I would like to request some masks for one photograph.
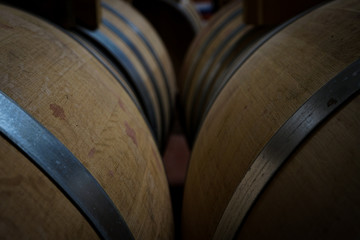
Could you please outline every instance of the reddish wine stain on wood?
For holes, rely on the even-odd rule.
[[[50,104],[50,108],[53,112],[53,114],[56,118],[60,118],[61,120],[65,120],[66,118],[66,116],[63,108],[60,106],[56,104]]]
[[[97,149],[93,148],[89,151],[88,156],[88,157],[92,158],[96,152],[96,150]]]
[[[15,29],[13,27],[0,23],[0,28],[5,29]]]
[[[134,129],[130,127],[128,123],[126,122],[125,121],[126,133],[132,140],[135,145],[138,146],[137,144],[136,133]]]
[[[125,106],[121,99],[118,99],[118,104],[124,112],[125,110],[126,112]]]
[[[110,177],[114,177],[114,173],[111,169],[110,171],[109,169],[108,174]]]

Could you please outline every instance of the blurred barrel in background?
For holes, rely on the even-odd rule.
[[[151,1],[145,0],[133,0],[132,2],[135,8],[136,8],[149,20],[163,40],[173,63],[176,75],[179,76],[180,68],[187,50],[190,44],[202,27],[202,21],[198,13],[193,5],[193,2],[188,0],[175,1],[171,0],[155,0]]]
[[[184,113],[183,116],[187,134],[190,143],[194,142],[199,126],[207,108],[213,96],[221,86],[225,78],[225,75],[237,69],[231,66],[242,56],[244,52],[271,29],[271,27],[256,27],[252,25],[245,24],[243,21],[243,5],[242,1],[234,1],[215,14],[208,24],[197,36],[190,46],[183,64],[179,81],[180,83],[181,101]]]
[[[164,146],[169,130],[174,107],[176,84],[172,63],[160,38],[147,20],[129,4],[122,1],[107,0],[102,2],[102,20],[98,29],[92,31],[84,28],[79,28],[74,34],[78,34],[77,38],[81,37],[83,41],[88,41],[87,45],[93,45],[93,48],[97,48],[107,56],[114,66],[122,71],[131,87],[136,95],[151,125],[161,150]]]
[[[348,0],[331,2],[301,16],[278,29],[243,61],[216,98],[203,123],[193,148],[185,186],[182,222],[184,239],[337,239],[341,238],[356,239],[360,236],[358,225],[360,218],[360,160],[360,116],[359,112],[360,36],[360,1]]]
[[[15,9],[1,5],[0,10],[0,44],[1,100],[0,123],[1,134],[0,143],[0,191],[1,195],[0,214],[0,237],[7,239],[88,239],[119,237],[118,232],[125,239],[173,239],[173,219],[168,186],[160,155],[146,120],[131,97],[130,90],[126,90],[126,79],[119,74],[114,75],[90,53],[77,42],[62,31],[40,19]]]

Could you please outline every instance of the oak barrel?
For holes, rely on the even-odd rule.
[[[113,239],[113,233],[124,230],[124,236],[116,237],[123,239],[173,239],[173,226],[172,213],[167,181],[159,152],[150,130],[144,118],[125,89],[104,66],[76,41],[57,28],[31,15],[9,7],[1,5],[0,10],[0,75],[0,128],[1,132],[0,145],[0,239],[93,239],[104,238]],[[103,218],[86,221],[96,214]],[[108,218],[116,214],[116,221]],[[72,192],[75,187],[78,191]]]
[[[360,218],[360,114],[359,79],[360,67],[360,5],[358,0],[331,1],[297,19],[272,36],[243,62],[217,97],[201,128],[193,149],[185,186],[182,221],[184,239],[355,239],[360,237],[358,225]]]
[[[223,76],[231,71],[232,65],[243,53],[246,50],[271,29],[270,27],[256,27],[252,25],[245,24],[243,20],[243,5],[242,1],[234,1],[215,14],[208,24],[201,30],[192,43],[187,52],[182,68],[179,82],[180,82],[181,101],[184,113],[184,120],[189,140],[192,143],[196,137],[199,127],[213,96],[220,87],[225,78]]]
[[[196,10],[191,0],[154,0],[150,1],[146,0],[133,0],[132,2],[134,7],[140,11],[154,27],[159,34],[165,45],[168,51],[174,66],[176,77],[179,76],[181,68],[186,52],[192,41],[201,29],[203,24],[200,15]]]
[[[102,20],[98,29],[91,31],[81,28],[76,31],[84,40],[92,44],[102,52],[109,57],[116,67],[121,69],[143,108],[146,115],[152,127],[160,147],[163,148],[170,126],[175,98],[176,86],[172,63],[163,42],[149,22],[135,9],[128,3],[123,1],[105,0],[101,2],[102,10]]]

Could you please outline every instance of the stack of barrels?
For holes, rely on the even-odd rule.
[[[172,126],[176,106],[180,106],[179,113],[192,152],[184,188],[180,236],[184,239],[358,239],[360,235],[360,99],[360,2],[356,0],[336,0],[322,3],[279,25],[256,25],[244,21],[244,1],[216,1],[221,8],[204,27],[189,1],[156,0],[152,1],[103,0],[100,5],[101,20],[95,30],[78,25],[66,30],[28,12],[0,4],[0,201],[0,239],[176,239],[173,212],[167,178],[161,158]],[[177,14],[182,14],[182,23],[173,30],[178,34],[171,37],[169,24],[164,23],[167,18],[180,19]],[[161,9],[181,9],[181,13],[160,15]],[[177,46],[179,36],[191,33]]]

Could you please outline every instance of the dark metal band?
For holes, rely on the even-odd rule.
[[[76,41],[84,48],[95,58],[104,66],[123,88],[125,91],[129,96],[139,111],[144,120],[149,128],[150,131],[154,139],[156,139],[154,130],[152,128],[139,102],[130,88],[123,81],[123,79],[126,79],[122,72],[121,72],[119,68],[116,68],[113,64],[113,62],[108,59],[106,55],[105,55],[99,50],[94,46],[90,43],[88,42],[86,43],[92,46],[90,47],[86,46],[83,41],[87,41],[85,40],[80,37],[75,33],[70,31],[66,31],[62,29],[59,29],[63,31],[69,36]],[[107,64],[111,64],[119,75],[122,77],[120,79],[114,72]],[[105,63],[101,58],[101,57],[106,59],[107,59]],[[100,58],[99,56],[100,54],[101,56]]]
[[[131,50],[133,52],[144,68],[148,76],[155,91],[160,110],[160,115],[161,117],[160,122],[160,126],[165,126],[166,124],[166,119],[164,111],[163,103],[161,94],[156,80],[153,72],[148,65],[142,54],[134,44],[126,35],[110,22],[107,19],[103,18],[103,24],[121,39]],[[160,142],[162,142],[165,138],[164,134],[164,130],[165,129],[161,128],[161,137]],[[166,128],[168,127],[167,125]]]
[[[245,24],[241,24],[238,26],[229,34],[226,37],[217,47],[213,52],[210,57],[202,67],[201,71],[199,75],[199,76],[194,83],[195,84],[194,88],[194,93],[192,99],[188,95],[186,101],[190,101],[190,103],[185,107],[190,108],[190,122],[188,126],[187,126],[189,133],[189,134],[195,132],[197,127],[192,124],[195,116],[196,114],[197,116],[197,109],[195,108],[199,105],[196,102],[197,99],[201,97],[201,93],[202,91],[206,92],[208,90],[203,86],[203,82],[207,80],[205,78],[209,70],[213,65],[215,61],[219,56],[224,49],[232,40],[238,36],[238,35],[246,26]],[[229,48],[231,49],[236,43],[232,43],[234,44]]]
[[[227,73],[229,70],[229,68],[235,59],[233,54],[236,53],[239,55],[246,49],[251,46],[252,43],[257,41],[261,36],[266,34],[266,32],[270,31],[270,27],[255,27],[247,32],[230,48],[227,51],[216,64],[216,65],[211,68],[209,73],[207,73],[206,78],[207,78],[206,82],[202,87],[202,94],[198,95],[198,103],[192,113],[194,130],[191,132],[195,133],[194,135],[194,141],[198,133],[202,120],[202,116],[205,112],[207,105],[207,101],[217,88],[217,84],[218,84],[223,80],[222,73]],[[225,69],[221,69],[225,65]],[[243,45],[246,41],[247,43]],[[241,48],[238,47],[241,46]]]
[[[156,140],[159,141],[162,135],[158,135],[159,131],[159,127],[157,124],[155,113],[155,109],[152,103],[152,101],[141,77],[131,62],[123,52],[106,36],[102,32],[98,30],[92,31],[82,28],[78,28],[79,33],[83,35],[97,46],[109,56],[111,56],[111,60],[119,67],[126,77],[126,79],[130,79],[128,83],[132,88],[138,98],[151,125],[153,129],[156,134]]]
[[[71,152],[53,135],[38,122],[28,114],[16,103],[0,90],[0,132],[6,136],[13,144],[19,148],[52,180],[77,207],[87,219],[94,228],[97,233],[104,239],[134,239],[125,221],[112,201],[97,181]]]
[[[235,234],[241,227],[244,219],[265,187],[280,168],[289,157],[314,129],[336,110],[352,97],[359,93],[360,89],[360,58],[332,79],[307,100],[286,122],[273,136],[262,150],[253,163],[238,186],[229,203],[218,226],[214,239],[221,236],[225,229],[231,229],[230,233]],[[230,215],[237,216],[236,221],[228,222]],[[234,235],[227,237],[233,239]]]
[[[171,93],[169,83],[169,79],[159,58],[156,52],[152,46],[152,45],[138,27],[129,20],[124,16],[107,4],[103,2],[101,4],[105,9],[109,11],[116,16],[130,27],[134,33],[136,33],[146,46],[151,53],[155,60],[161,72],[163,79],[164,79],[167,92],[167,95],[170,102],[171,109],[174,105],[173,98],[172,100]],[[169,113],[173,110],[169,109]]]
[[[112,62],[99,50],[94,46],[90,43],[88,42],[86,43],[92,46],[90,47],[86,46],[83,41],[87,41],[84,39],[79,37],[76,33],[68,31],[64,31],[65,33],[77,42],[84,48],[105,67],[124,89],[131,99],[135,104],[140,112],[141,112],[143,117],[145,118],[145,116],[141,107],[138,101],[138,100],[132,92],[132,91],[123,81],[123,79],[126,79],[122,72],[112,64]],[[117,71],[116,71],[121,77],[120,79],[111,69],[107,64],[111,64]],[[108,63],[107,63],[101,59],[101,57],[105,59],[107,59]]]
[[[110,60],[108,56],[106,56],[104,52],[101,51],[92,44],[93,43],[88,42],[94,49],[91,49],[84,44],[79,38],[77,34],[71,31],[65,29],[51,22],[50,22],[46,19],[41,19],[44,21],[60,31],[61,31],[66,34],[77,42],[95,57],[111,74],[120,84],[124,89],[136,106],[143,118],[150,130],[154,139],[156,139],[154,130],[150,125],[148,119],[144,113],[144,111],[140,104],[138,99],[137,99],[129,88],[124,84],[123,79],[128,83],[130,82],[127,78],[119,68],[115,67],[114,67],[117,71],[118,74],[123,78],[119,79],[116,75],[109,67],[98,55],[99,54],[101,55],[108,60],[109,64],[113,64],[113,61]],[[96,48],[97,52],[94,51]],[[37,16],[40,18],[42,17]],[[82,40],[86,41],[85,39]]]
[[[248,49],[245,50],[246,52],[242,54],[233,62],[232,66],[228,68],[229,70],[223,79],[224,79],[218,87],[215,92],[210,99],[202,118],[201,122],[198,129],[200,129],[202,124],[210,110],[215,101],[223,89],[230,80],[235,73],[258,49],[279,32],[294,22],[298,20],[320,6],[326,3],[326,0],[325,2],[314,7],[296,16],[275,28],[255,43]]]
[[[192,99],[189,99],[189,95],[187,101],[191,101],[189,105],[192,118],[194,115],[195,117],[195,107],[194,105],[196,104],[195,99],[196,99],[201,96],[201,91],[207,92],[207,88],[203,88],[203,82],[207,80],[206,78],[207,74],[212,68],[214,64],[214,63],[219,56],[227,45],[234,39],[236,38],[241,31],[245,29],[246,25],[244,24],[239,24],[232,32],[228,34],[224,40],[218,45],[216,47],[212,53],[211,56],[202,67],[199,76],[196,80],[195,83],[195,87],[193,97]],[[228,47],[231,49],[236,43],[235,41],[232,46]]]
[[[195,72],[195,70],[200,60],[207,48],[214,39],[220,32],[224,27],[241,14],[242,14],[242,9],[238,9],[231,14],[220,24],[214,29],[208,37],[207,37],[205,42],[201,44],[200,48],[197,50],[197,53],[193,59],[191,64],[190,69],[187,74],[184,85],[183,98],[184,103],[187,99],[189,90],[191,84],[191,80],[194,76]]]

